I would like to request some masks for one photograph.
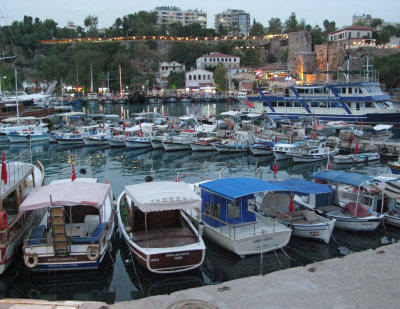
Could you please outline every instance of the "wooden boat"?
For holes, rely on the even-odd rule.
[[[393,174],[400,174],[400,155],[399,158],[397,161],[394,161],[388,162],[388,165],[390,169]]]
[[[204,226],[204,235],[224,248],[238,255],[242,256],[272,251],[283,247],[289,242],[292,230],[271,217],[267,217],[253,211],[256,207],[255,194],[262,192],[279,192],[283,191],[287,192],[289,191],[272,182],[268,182],[254,178],[224,178],[215,180],[202,182],[192,186],[192,190],[201,192],[202,204],[201,211],[191,209],[187,211],[193,221]]]
[[[335,155],[333,158],[335,164],[343,164],[362,163],[367,163],[373,161],[379,160],[381,155],[375,152],[376,153],[360,153],[356,154],[340,155]]]
[[[1,192],[0,217],[0,274],[2,274],[12,261],[15,253],[22,244],[24,238],[31,226],[38,223],[43,216],[43,212],[34,210],[26,212],[20,212],[20,204],[32,188],[42,186],[44,182],[44,169],[42,165],[39,161],[34,165],[30,163],[28,156],[29,149],[23,153],[17,159],[8,161],[5,165],[7,169],[7,183],[3,186],[3,180],[0,188]]]
[[[355,173],[333,170],[327,170],[318,172],[313,175],[314,179],[319,182],[332,184],[335,188],[334,193],[334,198],[332,205],[315,207],[316,212],[330,219],[336,219],[336,227],[342,229],[354,231],[374,231],[380,224],[384,217],[384,216],[368,208],[360,201],[360,189],[362,185],[369,181],[372,177]]]
[[[49,137],[48,137],[47,133],[43,132],[43,129],[40,127],[34,128],[36,127],[31,127],[31,128],[14,131],[7,133],[7,137],[11,143],[25,143],[39,141],[49,141]]]
[[[281,186],[291,191],[293,195],[291,202],[287,194],[280,194],[278,203],[270,206],[280,211],[276,215],[282,223],[293,229],[293,235],[297,236],[321,241],[329,243],[337,219],[332,220],[315,213],[314,210],[316,206],[324,206],[329,204],[329,197],[333,195],[333,190],[331,186],[326,185],[299,179],[292,178],[285,181],[276,182]],[[268,201],[268,196],[264,196],[261,205]],[[268,212],[268,209],[263,209],[264,212]]]
[[[124,191],[119,197],[117,203],[117,212],[119,228],[125,241],[133,255],[142,266],[155,273],[172,273],[186,271],[199,267],[203,262],[205,254],[205,246],[201,237],[183,211],[183,209],[201,207],[201,199],[183,183],[177,182],[149,182],[126,186]]]
[[[288,152],[289,157],[292,159],[294,163],[298,163],[315,162],[326,160],[331,157],[335,156],[339,151],[339,149],[332,149],[326,146],[326,140],[307,140],[305,145],[297,147]]]
[[[214,151],[215,149],[213,145],[214,143],[219,142],[222,140],[220,138],[212,137],[203,137],[191,142],[190,146],[191,146],[192,151]]]
[[[215,149],[219,152],[246,152],[249,150],[251,139],[249,132],[239,131],[240,132],[236,132],[233,137],[213,144]]]
[[[250,151],[251,151],[253,155],[272,155],[273,151],[274,143],[270,141],[259,140],[255,140],[253,145],[250,146]]]
[[[21,211],[26,212],[34,210],[45,209],[46,213],[40,224],[31,229],[25,238],[23,249],[25,265],[35,271],[43,271],[96,269],[103,259],[109,248],[109,241],[113,233],[114,227],[113,198],[110,184],[100,184],[93,178],[78,178],[73,181],[69,179],[54,180],[50,185],[34,189],[19,207]]]
[[[284,143],[276,143],[274,146],[272,151],[274,156],[275,160],[287,160],[290,158],[289,157],[288,153],[292,150],[300,145],[301,143],[286,144]]]

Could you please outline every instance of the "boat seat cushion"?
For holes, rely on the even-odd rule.
[[[29,246],[34,245],[39,245],[41,242],[41,238],[42,240],[45,228],[45,225],[41,225],[39,226],[34,228],[34,229],[32,233],[28,242],[28,244]]]
[[[73,237],[71,238],[71,242],[74,244],[95,243],[98,243],[106,228],[107,224],[105,223],[101,223],[99,224],[98,224],[91,236],[85,237]]]
[[[303,214],[304,218],[308,221],[313,221],[318,220],[318,218],[314,211],[308,210],[303,210]]]

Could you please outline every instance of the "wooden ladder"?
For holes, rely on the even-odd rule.
[[[65,222],[64,213],[63,207],[55,206],[50,207],[50,212],[52,229],[53,233],[53,240],[54,252],[56,256],[65,256],[69,255],[69,246],[67,242],[65,226]]]

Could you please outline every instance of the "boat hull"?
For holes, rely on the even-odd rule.
[[[351,217],[343,216],[340,211],[334,211],[326,213],[326,217],[330,219],[336,219],[336,227],[340,229],[354,231],[368,231],[370,232],[375,231],[380,224],[384,216],[374,217],[373,218],[369,217],[362,218],[356,217]]]
[[[162,145],[165,151],[173,151],[190,150],[191,148],[190,143],[182,143],[166,142],[164,141],[163,140]]]
[[[368,162],[380,160],[380,155],[377,153],[373,153],[371,154],[351,155],[335,155],[334,160],[335,164],[343,164],[362,163],[368,163]]]
[[[152,146],[151,142],[150,141],[146,141],[140,140],[141,141],[130,140],[126,139],[124,142],[126,147],[129,149],[136,149],[151,148]]]
[[[39,135],[18,135],[8,134],[7,136],[10,142],[13,143],[26,143],[40,141],[49,141],[49,138],[47,134]]]

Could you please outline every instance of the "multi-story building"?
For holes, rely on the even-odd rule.
[[[220,24],[227,29],[230,35],[243,35],[245,36],[249,34],[250,28],[250,14],[242,10],[230,9],[221,13],[215,15],[215,21],[214,23],[215,29],[218,29]]]
[[[167,77],[169,76],[170,72],[180,72],[185,71],[185,65],[179,63],[175,61],[171,62],[160,62],[159,66],[158,83],[162,85],[166,85],[168,84]]]
[[[356,40],[359,41],[364,40],[366,44],[367,43],[371,43],[373,41],[372,38],[372,32],[376,30],[375,29],[363,26],[355,25],[351,25],[353,26],[346,27],[338,30],[334,32],[329,33],[329,41],[336,41],[345,40],[352,41]]]
[[[373,19],[371,16],[372,15],[366,15],[364,14],[360,16],[354,15],[353,14],[352,20],[352,24],[355,25],[361,23],[365,26],[370,27],[372,23]]]
[[[214,87],[213,72],[208,71],[203,69],[195,69],[188,72],[186,72],[185,81],[185,86],[186,88],[195,89],[199,89],[199,90],[207,88]]]
[[[164,6],[160,7],[156,7],[154,11],[157,12],[157,25],[160,26],[164,24],[179,23],[185,26],[191,24],[195,23],[199,23],[203,27],[207,27],[207,13],[200,10],[189,10],[183,11],[179,8],[174,6]]]
[[[204,69],[208,67],[213,67],[217,66],[220,61],[223,64],[228,68],[236,67],[240,67],[240,57],[215,52],[203,56],[196,59],[196,67],[199,69]]]

